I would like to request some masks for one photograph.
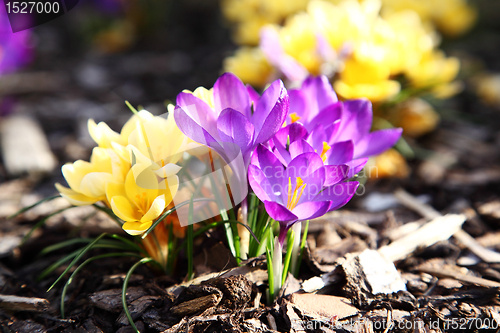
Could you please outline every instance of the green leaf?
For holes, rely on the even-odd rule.
[[[283,264],[282,279],[281,285],[283,286],[285,282],[286,278],[288,274],[291,257],[293,251],[292,251],[294,240],[296,236],[294,231],[290,230],[289,236],[287,242],[287,250],[284,262]]]

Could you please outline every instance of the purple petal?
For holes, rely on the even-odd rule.
[[[199,143],[206,145],[215,149],[222,149],[222,148],[214,137],[187,114],[181,106],[177,106],[174,111],[174,118],[176,123],[179,128],[186,136]]]
[[[260,96],[251,85],[247,84],[246,86],[247,90],[251,103],[253,103],[253,104],[254,109],[256,105],[260,97]]]
[[[305,153],[315,153],[315,150],[306,140],[302,139],[293,142],[290,144],[289,149],[291,159],[293,159],[299,155]]]
[[[323,124],[326,128],[328,124],[332,124],[336,121],[341,119],[343,107],[343,103],[339,102],[335,103],[327,106],[306,124],[305,126],[308,131],[310,131],[314,128],[319,124]]]
[[[290,139],[290,143],[298,140],[307,138],[308,133],[304,126],[299,123],[293,123],[287,126],[280,129],[276,134],[273,139],[274,144],[277,145],[278,143],[285,147]]]
[[[293,113],[300,117],[303,121],[307,120],[308,115],[306,111],[306,100],[305,93],[302,91],[297,89],[293,89],[288,91],[289,95],[289,101],[290,105],[289,110],[289,115]],[[292,124],[292,120],[291,120],[290,115],[287,119],[287,124]]]
[[[177,95],[176,102],[177,106],[180,106],[189,116],[214,137],[217,135],[216,122],[216,116],[215,111],[211,109],[209,105],[199,98],[190,93],[181,92]]]
[[[227,108],[231,108],[241,113],[250,119],[251,114],[250,109],[250,99],[247,88],[245,86],[238,77],[231,73],[225,73],[219,77],[219,78],[214,85],[214,99],[215,109],[218,113]]]
[[[345,179],[349,178],[349,166],[345,165],[331,165],[325,166],[326,174],[324,186],[331,186],[345,180]]]
[[[370,156],[377,155],[388,149],[394,145],[398,141],[401,136],[402,132],[402,128],[397,128],[393,129],[387,129],[371,132],[358,142],[355,146],[354,154],[354,158],[368,157]]]
[[[285,170],[283,166],[276,156],[263,145],[259,145],[256,149],[253,155],[252,160],[252,164],[259,168],[265,176],[269,181],[271,188],[270,192],[266,192],[273,195],[270,197],[281,197],[281,193],[283,192],[282,183],[282,177],[284,176]],[[276,201],[282,202],[280,199]]]
[[[372,107],[371,102],[365,99],[345,101],[341,120],[341,124],[335,141],[343,141],[352,140],[355,145],[366,135],[369,133],[372,123]]]
[[[350,168],[348,178],[349,178],[353,177],[363,169],[366,164],[368,160],[368,158],[361,158],[359,159],[353,160],[346,163]]]
[[[338,59],[336,51],[333,48],[324,35],[325,34],[317,33],[316,36],[317,52],[323,60],[324,62],[331,63]]]
[[[322,75],[317,77],[309,76],[303,83],[301,89],[304,93],[306,98],[308,113],[307,121],[310,121],[312,119],[321,111],[326,107],[338,101],[337,97],[327,77]]]
[[[326,188],[314,198],[314,201],[330,201],[331,203],[328,212],[339,208],[346,204],[353,196],[359,184],[358,182],[344,182]]]
[[[261,201],[270,201],[276,199],[274,195],[272,190],[272,186],[263,171],[256,166],[251,164],[248,169],[248,177],[249,183],[253,191],[256,195]]]
[[[319,201],[309,201],[311,202],[306,202],[299,205],[292,210],[293,214],[297,216],[299,220],[307,220],[316,218],[324,215],[328,210],[330,206],[330,202],[326,201],[321,202]]]
[[[287,92],[281,80],[276,80],[266,89],[256,105],[255,111],[252,117],[252,122],[255,126],[256,138],[255,143],[263,143],[272,137],[281,127],[288,113],[289,101]]]
[[[341,141],[343,142],[338,142],[332,145],[330,149],[327,153],[327,165],[338,165],[347,163],[353,159],[354,146],[352,141]]]
[[[244,115],[239,112],[229,108],[222,111],[217,121],[217,127],[221,141],[222,143],[227,142],[236,144],[240,148],[243,155],[245,156],[248,151],[252,148],[254,135],[254,126]]]
[[[297,220],[298,218],[296,215],[291,212],[284,206],[278,203],[271,201],[264,201],[265,207],[267,212],[271,218],[279,222],[289,223]]]
[[[325,179],[325,172],[322,159],[315,153],[305,153],[298,156],[290,162],[285,171],[285,174],[282,180],[282,186],[284,190],[282,194],[283,202],[288,202],[288,191],[290,186],[289,182],[291,182],[291,190],[295,189],[296,185],[297,177],[299,177],[307,184],[304,192],[305,198],[313,194],[316,195],[323,187]],[[303,203],[303,198],[299,201]]]
[[[285,54],[280,42],[280,38],[279,34],[276,29],[265,27],[260,30],[260,48],[263,52],[270,64],[275,65],[273,66],[278,66],[282,59]]]

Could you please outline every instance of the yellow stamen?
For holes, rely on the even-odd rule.
[[[326,153],[332,148],[325,142],[323,142],[323,149],[320,155],[320,156],[322,159],[324,163],[326,160]]]
[[[291,119],[291,122],[294,123],[301,119],[302,118],[295,113],[291,113],[290,115]]]
[[[290,211],[291,210],[296,206],[300,199],[304,191],[307,184],[305,184],[303,180],[299,177],[296,178],[296,185],[292,192],[291,183],[291,176],[289,179],[288,194],[287,207]]]

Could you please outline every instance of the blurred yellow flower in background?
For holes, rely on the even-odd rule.
[[[268,24],[282,24],[289,16],[305,10],[311,0],[277,0],[273,1],[263,0],[222,0],[222,11],[226,19],[233,24],[233,37],[236,43],[242,45],[258,45],[260,29]],[[477,19],[477,11],[465,0],[381,0],[382,11],[397,12],[408,10],[415,11],[423,22],[434,25],[445,35],[454,37],[462,34],[471,28]],[[326,0],[331,3],[338,4],[343,0]],[[337,17],[332,17],[333,22]]]
[[[444,53],[438,50],[439,38],[432,25],[421,18],[425,11],[412,2],[408,7],[417,7],[416,11],[378,0],[344,0],[340,1],[312,0],[307,2],[307,10],[287,17],[282,25],[268,25],[260,31],[261,37],[260,48],[244,48],[225,60],[225,71],[232,71],[247,83],[262,87],[277,75],[283,75],[294,85],[304,79],[307,74],[317,75],[322,74],[329,76],[332,80],[336,91],[342,98],[349,99],[365,97],[374,102],[382,102],[390,100],[402,90],[410,87],[418,91],[427,91],[439,98],[445,98],[457,92],[458,85],[452,83],[458,73],[460,67],[458,59],[451,57],[447,58]],[[269,70],[270,65],[275,69]]]

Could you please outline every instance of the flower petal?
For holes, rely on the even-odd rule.
[[[152,223],[152,221],[151,221],[143,223],[141,222],[128,222],[124,223],[122,227],[124,231],[125,231],[129,234],[134,236],[143,234],[146,231],[151,227]]]
[[[77,206],[81,206],[90,205],[97,202],[101,200],[103,200],[103,198],[89,197],[65,187],[58,183],[55,184],[56,189],[60,192],[61,196],[65,198],[67,200],[73,205]]]
[[[248,119],[248,118],[241,113],[229,108],[222,111],[217,121],[217,126],[220,138],[222,143],[233,143],[239,147],[243,156],[250,152],[253,144],[254,135],[255,133],[253,124]]]
[[[329,165],[325,166],[325,169],[326,173],[324,186],[331,186],[340,182],[348,178],[349,178],[349,166],[345,165]]]
[[[354,195],[359,184],[358,182],[353,181],[351,182],[346,182],[337,184],[326,188],[315,197],[312,201],[330,201],[331,203],[328,212],[339,208],[346,204]]]
[[[254,124],[256,136],[255,143],[263,143],[272,137],[281,127],[287,116],[289,107],[289,100],[287,92],[281,80],[276,80],[266,89],[256,105],[255,111],[252,117],[252,123]]]
[[[216,135],[217,132],[216,127],[216,121],[217,115],[213,109],[204,101],[190,93],[182,92],[178,94],[176,101],[177,104],[176,109],[179,107],[192,119],[203,128],[212,135]],[[176,112],[174,108],[174,117],[176,121],[177,125],[179,125],[175,116]]]
[[[307,120],[303,120],[307,122],[311,120],[317,115],[326,107],[338,101],[337,97],[327,77],[323,75],[315,77],[310,75],[303,83],[300,90],[304,92],[304,95],[306,99],[307,116]]]
[[[315,116],[307,122],[305,126],[308,131],[312,131],[318,124],[323,124],[324,127],[326,127],[331,124],[332,124],[336,121],[341,119],[343,107],[343,102],[337,102],[327,106]]]
[[[224,73],[216,82],[214,85],[214,98],[215,110],[219,113],[228,108],[234,109],[249,118],[251,117],[250,105],[250,98],[247,89],[238,77],[231,73]]]
[[[140,217],[137,211],[133,208],[131,203],[126,197],[120,196],[115,196],[111,198],[110,203],[113,213],[121,219],[127,222],[134,222],[140,220]]]
[[[353,160],[346,163],[349,167],[349,173],[348,178],[349,178],[353,177],[363,169],[366,164],[368,160],[368,158],[361,158],[359,159]]]
[[[256,166],[251,164],[248,169],[248,177],[249,183],[253,191],[258,198],[262,201],[267,201],[276,200],[275,196],[273,193],[272,186],[269,180],[266,176],[263,171]]]
[[[355,144],[369,133],[372,123],[372,105],[370,101],[366,99],[359,99],[355,100],[351,100],[345,101],[342,113],[341,124],[335,141],[343,141],[352,140]]]
[[[277,200],[281,202],[282,201],[278,199],[283,191],[282,184],[282,178],[285,172],[285,170],[283,166],[276,156],[263,145],[259,145],[255,151],[252,163],[261,170],[266,178],[269,182],[269,186],[263,187],[263,189],[271,199],[269,200]]]
[[[163,195],[159,195],[161,196],[156,197],[152,203],[148,211],[142,217],[140,221],[143,223],[147,222],[152,221],[159,217],[165,209],[167,205],[166,206],[165,196]]]
[[[327,201],[310,201],[297,205],[292,211],[298,218],[300,220],[307,220],[319,217],[325,214],[330,206],[330,203]]]
[[[297,220],[299,218],[298,217],[287,209],[287,208],[280,204],[272,201],[264,201],[264,204],[267,212],[271,218],[279,222],[289,223]]]
[[[327,165],[338,165],[347,163],[353,159],[354,146],[352,141],[341,141],[343,142],[338,142],[332,145],[330,149],[327,153]]]
[[[358,158],[367,157],[379,154],[390,148],[398,141],[401,136],[402,132],[402,128],[396,128],[394,129],[385,129],[372,132],[367,135],[356,144],[354,152],[354,158]]]
[[[193,140],[199,143],[206,145],[215,149],[223,149],[218,143],[216,139],[218,136],[216,125],[214,127],[215,134],[209,132],[194,120],[180,107],[176,107],[174,111],[174,117],[177,124],[180,130],[187,136]]]
[[[291,114],[295,114],[296,116],[300,117],[299,121],[306,121],[308,116],[306,106],[306,97],[304,92],[298,89],[292,89],[288,91],[289,97],[289,105],[290,103],[289,111],[289,115],[287,118],[287,124],[292,124],[292,120],[290,116]]]
[[[314,153],[315,151],[313,147],[306,141],[306,140],[302,139],[290,143],[289,150],[291,159],[293,159],[299,155],[305,153]]]
[[[89,197],[93,197],[97,198],[104,197],[105,195],[106,184],[111,181],[113,181],[113,177],[110,173],[100,172],[93,172],[88,174],[83,177],[80,186],[80,193],[81,193]]]

